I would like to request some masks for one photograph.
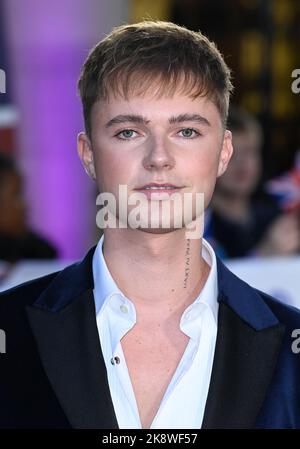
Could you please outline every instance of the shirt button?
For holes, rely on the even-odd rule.
[[[128,312],[128,310],[127,306],[122,304],[120,307],[120,309],[124,314]]]
[[[120,358],[117,356],[111,358],[111,363],[112,365],[119,364],[120,362]]]

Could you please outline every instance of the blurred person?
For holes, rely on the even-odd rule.
[[[227,428],[300,428],[300,358],[295,355],[298,343],[291,338],[293,328],[300,328],[300,312],[251,287],[231,273],[216,255],[199,229],[196,236],[187,237],[187,230],[203,219],[203,209],[194,208],[197,193],[203,194],[205,209],[210,202],[217,178],[225,172],[233,150],[230,131],[225,128],[231,89],[230,71],[216,47],[204,35],[170,23],[146,21],[117,27],[92,49],[83,66],[79,82],[79,90],[83,106],[85,130],[78,135],[78,153],[86,171],[105,198],[113,198],[118,206],[129,206],[125,216],[119,212],[111,213],[118,225],[104,226],[104,235],[82,260],[59,272],[26,283],[0,294],[0,327],[9,335],[5,359],[0,358],[0,427],[125,429],[130,428],[172,429]],[[175,192],[180,199],[193,198],[190,220],[176,227],[174,221],[164,225],[163,217],[152,210],[153,203],[161,210],[164,201],[169,204]],[[151,219],[158,218],[158,227],[146,227],[146,221],[133,226],[130,221],[132,195],[144,198]],[[123,202],[118,194],[120,185],[127,186],[127,195]],[[183,214],[174,207],[174,213]]]
[[[22,190],[22,177],[13,160],[8,156],[0,153],[0,259],[9,262],[13,263],[23,259],[52,259],[57,257],[57,251],[48,241],[40,236],[30,228],[27,223],[27,209]]]
[[[233,258],[249,256],[285,256],[297,253],[300,248],[300,224],[296,213],[284,213],[275,200],[269,195],[258,191],[258,187],[261,180],[262,170],[261,150],[263,139],[262,129],[255,118],[241,109],[233,106],[229,110],[228,127],[232,133],[234,152],[225,174],[218,179],[207,218],[205,234],[219,255],[224,258]]]

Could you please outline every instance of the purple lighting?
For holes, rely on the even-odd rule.
[[[4,5],[6,32],[8,44],[12,79],[7,81],[7,88],[12,87],[11,95],[20,113],[20,122],[18,132],[19,151],[18,157],[26,182],[26,195],[30,208],[31,225],[57,245],[61,257],[74,259],[82,256],[94,241],[96,207],[95,202],[95,185],[86,175],[77,156],[76,139],[78,132],[83,129],[80,102],[76,92],[76,83],[79,76],[81,66],[89,49],[110,29],[124,20],[124,1],[121,8],[121,0],[115,2],[94,0],[52,0],[48,3],[37,0],[5,0]]]

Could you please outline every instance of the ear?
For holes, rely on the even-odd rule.
[[[219,163],[218,168],[217,177],[221,176],[226,170],[229,162],[233,153],[232,137],[232,133],[228,130],[225,130],[222,147],[219,157]]]
[[[93,155],[92,146],[90,141],[88,137],[85,132],[81,132],[78,134],[77,141],[77,147],[79,158],[80,158],[86,172],[90,177],[92,180],[96,180],[96,175]]]

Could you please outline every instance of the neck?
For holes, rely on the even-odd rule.
[[[210,268],[201,256],[202,239],[186,239],[185,229],[180,229],[164,234],[153,234],[139,230],[127,229],[105,229],[103,252],[108,267],[115,281],[120,289],[135,305],[137,309],[159,316],[173,313],[175,309],[180,311],[192,303],[201,290],[207,278]]]

